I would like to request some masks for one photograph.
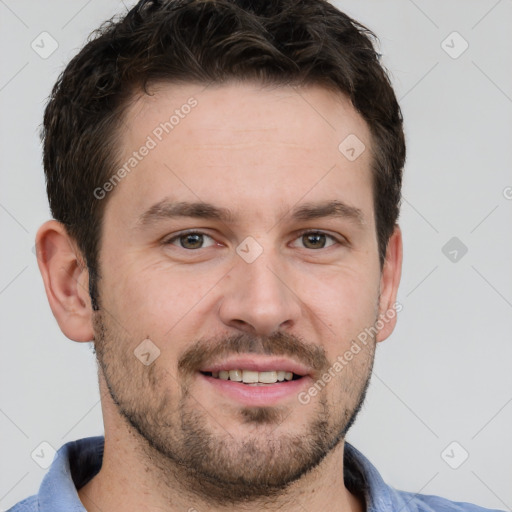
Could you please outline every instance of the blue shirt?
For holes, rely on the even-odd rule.
[[[86,512],[76,492],[98,473],[102,464],[104,444],[104,436],[86,438],[68,443],[60,448],[42,482],[38,493],[18,503],[6,512]],[[374,466],[356,448],[345,442],[344,459],[344,483],[351,492],[365,498],[367,512],[489,512],[490,510],[471,504],[452,501],[432,495],[423,495],[395,490],[386,484]]]

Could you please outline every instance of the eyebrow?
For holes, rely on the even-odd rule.
[[[138,218],[137,226],[146,227],[161,220],[183,217],[217,220],[226,223],[234,223],[236,217],[232,210],[201,201],[195,202],[173,202],[167,198],[153,205]],[[364,213],[358,208],[338,200],[331,200],[317,203],[307,203],[293,209],[284,215],[296,220],[311,220],[330,217],[344,218],[361,226],[365,224]]]
[[[327,217],[333,217],[344,218],[357,224],[362,225],[366,224],[364,215],[361,209],[338,200],[329,201],[318,203],[307,203],[297,208],[292,211],[292,218],[300,220],[309,220]]]
[[[187,217],[218,220],[227,223],[234,221],[234,216],[230,209],[218,207],[208,203],[202,202],[175,202],[165,199],[152,206],[139,217],[137,224],[141,226],[146,226],[158,222],[159,220],[183,217]]]

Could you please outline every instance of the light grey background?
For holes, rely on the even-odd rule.
[[[347,438],[377,466],[386,481],[397,488],[472,502],[489,507],[512,511],[512,337],[512,74],[512,0],[388,0],[340,1],[335,4],[374,30],[380,38],[383,61],[389,69],[405,116],[408,150],[401,221],[405,242],[403,275],[398,300],[404,305],[393,336],[378,347],[375,370],[365,407]],[[45,472],[30,456],[44,441],[57,448],[67,441],[103,433],[94,357],[89,344],[72,343],[62,335],[49,308],[33,251],[35,231],[50,216],[45,192],[38,132],[45,101],[60,71],[100,22],[134,4],[108,0],[71,1],[0,0],[0,48],[2,59],[0,82],[0,129],[1,157],[0,220],[2,229],[0,291],[2,354],[0,361],[0,420],[1,436],[0,509],[5,509],[36,491]],[[44,60],[30,46],[45,30],[58,42],[58,49]],[[454,262],[441,249],[454,236],[469,249]],[[450,468],[461,461],[465,449],[470,457],[457,469]],[[470,45],[464,53],[453,59],[464,47],[464,40]]]

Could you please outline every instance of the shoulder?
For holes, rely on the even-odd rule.
[[[347,442],[345,446],[344,457],[344,477],[347,487],[355,494],[364,494],[366,500],[368,512],[398,511],[405,512],[504,512],[504,509],[500,510],[484,508],[467,502],[459,502],[433,495],[421,494],[399,490],[385,483],[381,475],[369,460],[358,450],[352,445]]]
[[[6,512],[68,512],[82,510],[81,503],[77,495],[77,490],[91,479],[101,468],[104,445],[104,436],[98,436],[68,442],[58,450],[47,472],[44,476],[37,494],[30,496],[14,505]]]
[[[37,495],[33,495],[19,502],[5,512],[38,512],[39,508],[38,507],[38,502]]]
[[[465,502],[456,502],[439,496],[415,494],[410,492],[397,491],[397,494],[403,502],[404,509],[408,512],[503,512],[496,509],[489,509]]]

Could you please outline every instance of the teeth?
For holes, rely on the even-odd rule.
[[[244,370],[246,371],[242,371],[242,379],[244,383],[256,383],[259,381],[258,376],[259,372],[255,371],[254,371]]]
[[[229,380],[237,382],[242,382],[246,384],[252,384],[254,385],[259,383],[268,384],[272,384],[278,382],[289,381],[293,379],[293,373],[284,371],[265,371],[261,372],[250,370],[223,370],[216,372],[212,372],[212,377],[218,378],[222,380]]]
[[[273,383],[277,382],[277,372],[275,371],[268,371],[264,372],[259,372],[259,382],[266,383]]]
[[[232,382],[233,381],[241,382],[243,379],[241,370],[230,370],[229,373],[229,378]]]

